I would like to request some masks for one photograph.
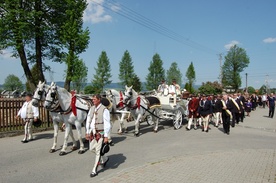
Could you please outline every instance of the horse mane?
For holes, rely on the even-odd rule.
[[[61,106],[62,110],[67,111],[71,104],[71,93],[69,92],[64,88],[57,86],[58,98],[60,106]]]
[[[110,90],[112,94],[113,95],[117,97],[121,96],[120,95],[119,91],[118,91],[114,89],[110,89]]]
[[[138,92],[136,92],[132,87],[132,92],[134,96],[134,93],[136,97],[137,96],[139,95]]]

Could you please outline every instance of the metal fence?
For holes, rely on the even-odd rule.
[[[23,130],[24,128],[22,119],[16,119],[16,116],[18,112],[22,106],[25,101],[24,98],[0,98],[0,132],[7,132],[12,131]],[[46,128],[52,126],[52,120],[50,116],[48,111],[43,107],[39,105],[39,118],[41,119],[42,123],[41,127],[39,128]]]

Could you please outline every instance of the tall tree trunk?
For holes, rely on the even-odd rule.
[[[43,82],[45,81],[45,78],[43,72],[42,57],[42,53],[41,36],[42,32],[41,27],[41,21],[37,13],[41,11],[41,0],[36,0],[35,3],[35,13],[36,11],[35,18],[35,42],[36,58],[36,62],[38,69],[38,79]]]
[[[66,77],[64,85],[64,88],[68,91],[70,91],[70,87],[71,81],[69,78],[70,77]],[[67,71],[67,76],[68,74],[68,69]]]
[[[17,40],[17,51],[19,55],[24,72],[29,84],[31,90],[35,90],[36,86],[34,79],[31,72],[27,61],[26,54],[24,49],[23,44],[21,40]]]
[[[66,77],[64,85],[64,88],[68,91],[70,91],[70,85],[72,80],[73,72],[74,53],[74,45],[73,41],[70,42],[69,53],[67,57],[67,68]]]

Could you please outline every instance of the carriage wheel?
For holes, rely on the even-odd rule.
[[[182,123],[182,114],[180,110],[178,108],[175,112],[175,115],[173,120],[173,124],[175,129],[179,129],[181,127]]]
[[[146,121],[149,126],[155,125],[154,124],[153,119],[151,115],[147,115],[146,117]]]

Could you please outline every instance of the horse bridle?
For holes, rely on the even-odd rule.
[[[130,106],[131,104],[132,99],[133,101],[137,99],[138,98],[134,98],[133,96],[133,92],[131,88],[130,90],[127,94],[126,91],[124,92],[126,97],[124,101],[124,104],[129,107],[132,107]]]
[[[40,90],[37,92],[37,93],[39,97],[39,98],[34,97],[33,99],[38,100],[36,101],[41,101],[42,100],[43,92],[45,97],[46,96],[46,92],[44,86],[42,90],[41,90],[38,88],[36,88]]]
[[[48,108],[47,109],[51,111],[53,111],[60,107],[60,105],[58,99],[58,92],[56,90],[52,92],[51,91],[50,95],[52,99],[53,100],[44,100],[49,103],[50,103],[50,107]],[[48,92],[52,90],[51,89],[50,87],[48,91],[46,94],[47,97]]]

